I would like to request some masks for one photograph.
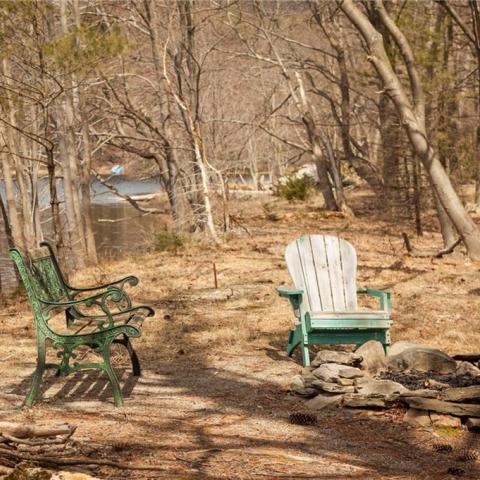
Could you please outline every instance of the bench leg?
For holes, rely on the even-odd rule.
[[[112,386],[113,391],[114,403],[117,408],[123,405],[123,401],[120,387],[118,379],[114,370],[111,364],[110,355],[110,348],[112,341],[107,341],[103,347],[102,352],[104,363],[104,370],[108,377]]]
[[[39,338],[37,342],[37,364],[35,372],[33,376],[29,391],[25,400],[24,403],[25,406],[32,406],[38,393],[39,386],[40,386],[45,368],[46,352],[46,344],[44,338]]]
[[[139,360],[131,342],[127,336],[124,334],[122,339],[116,339],[112,342],[121,344],[126,347],[129,354],[132,366],[133,374],[135,376],[141,376],[141,369]]]

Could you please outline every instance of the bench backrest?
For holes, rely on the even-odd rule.
[[[69,299],[68,290],[51,246],[45,242],[41,242],[41,247],[32,251],[28,256],[23,254],[16,248],[11,248],[8,253],[16,265],[23,283],[25,287],[35,315],[45,317],[45,312],[49,310],[40,300],[55,302]]]
[[[299,238],[287,246],[285,256],[288,270],[296,288],[304,290],[303,302],[302,307],[310,311],[355,311],[357,307],[356,268],[356,253],[354,247],[346,241],[333,236],[313,235],[307,235]]]

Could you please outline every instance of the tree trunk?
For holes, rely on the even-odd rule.
[[[383,21],[390,33],[394,32],[397,36],[396,41],[405,60],[411,83],[411,88],[414,105],[412,105],[392,67],[384,48],[382,36],[374,28],[368,19],[354,4],[351,0],[338,1],[339,6],[363,37],[369,50],[369,59],[373,64],[384,85],[396,106],[413,148],[421,160],[442,206],[465,243],[468,254],[472,259],[480,260],[480,232],[471,218],[467,213],[452,185],[450,180],[439,160],[438,155],[433,149],[428,139],[425,129],[425,124],[423,92],[408,43],[382,8],[381,1],[375,1],[375,6],[380,12]]]

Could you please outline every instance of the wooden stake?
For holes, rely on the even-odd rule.
[[[213,263],[213,267],[214,281],[214,285],[215,289],[218,289],[218,281],[217,276],[216,265],[217,264]]]

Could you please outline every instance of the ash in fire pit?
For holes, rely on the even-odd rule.
[[[411,372],[403,372],[387,371],[380,374],[379,378],[396,382],[404,386],[410,390],[418,390],[426,388],[439,391],[449,387],[467,387],[475,385],[480,385],[480,376],[475,377],[469,374],[465,374],[459,375],[455,373],[449,374],[440,374],[432,371],[424,372],[413,371]]]

